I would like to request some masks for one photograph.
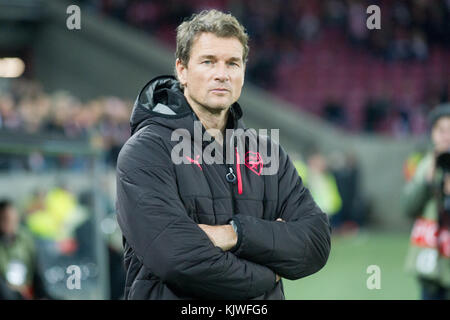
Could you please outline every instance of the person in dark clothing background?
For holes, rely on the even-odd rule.
[[[316,204],[285,151],[276,141],[245,127],[242,119],[243,111],[237,102],[242,90],[248,51],[248,37],[240,23],[232,16],[216,10],[210,10],[194,15],[177,28],[176,77],[160,76],[147,83],[138,95],[131,117],[131,136],[120,152],[117,164],[117,219],[123,235],[124,261],[127,272],[124,297],[128,299],[285,299],[282,279],[299,279],[317,272],[326,264],[330,250],[330,225],[327,217]],[[263,155],[262,146],[268,147],[270,151]],[[215,158],[213,162],[207,161],[207,154]],[[201,136],[202,141],[197,141],[198,128]]]

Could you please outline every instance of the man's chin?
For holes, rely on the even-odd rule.
[[[210,112],[215,113],[219,113],[223,111],[228,109],[232,103],[228,102],[218,102],[212,103],[214,102],[207,104],[207,108]]]

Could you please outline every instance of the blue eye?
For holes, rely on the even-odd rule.
[[[208,64],[209,64],[213,61],[209,60],[206,60],[201,63]]]

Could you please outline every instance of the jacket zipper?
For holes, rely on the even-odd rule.
[[[240,166],[240,157],[236,146],[235,150],[236,154],[236,167],[237,175],[238,189],[238,193],[241,194],[242,194],[243,190],[242,185],[242,180]]]
[[[234,171],[233,166],[229,164],[227,164],[228,172],[225,177],[227,181],[231,185],[230,188],[232,199],[232,205],[233,215],[238,213],[237,211],[236,213],[235,197],[233,185],[236,181],[237,179],[238,185],[238,193],[242,195],[242,180],[241,173],[239,165],[239,155],[237,149],[238,148],[235,148],[236,160],[236,169],[237,177]],[[231,142],[233,138],[233,134],[230,141],[230,148],[232,144]],[[226,158],[224,152],[224,163],[226,163]]]
[[[238,187],[238,194],[242,194],[243,191],[242,182],[241,172],[239,162],[240,162],[240,158],[236,147],[235,151],[236,159],[236,175],[234,172],[232,165],[227,164],[228,170],[229,171],[226,175],[226,179],[228,183],[234,184],[237,179]]]
[[[232,166],[227,164],[228,169],[229,171],[226,175],[226,177],[225,177],[228,183],[230,183],[230,189],[232,200],[232,215],[236,214],[235,198],[234,194],[233,185],[237,179],[235,174],[234,173]]]

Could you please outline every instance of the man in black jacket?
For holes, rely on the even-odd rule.
[[[285,299],[281,278],[298,279],[315,273],[325,265],[330,251],[330,229],[327,217],[315,203],[285,151],[274,141],[245,128],[242,119],[242,110],[237,102],[244,82],[245,65],[248,54],[247,35],[243,28],[233,16],[214,10],[204,11],[181,24],[177,30],[176,77],[162,76],[151,80],[139,93],[131,118],[131,136],[119,154],[117,168],[117,204],[118,222],[123,233],[125,265],[127,269],[125,299]],[[266,170],[270,161],[273,170]]]

